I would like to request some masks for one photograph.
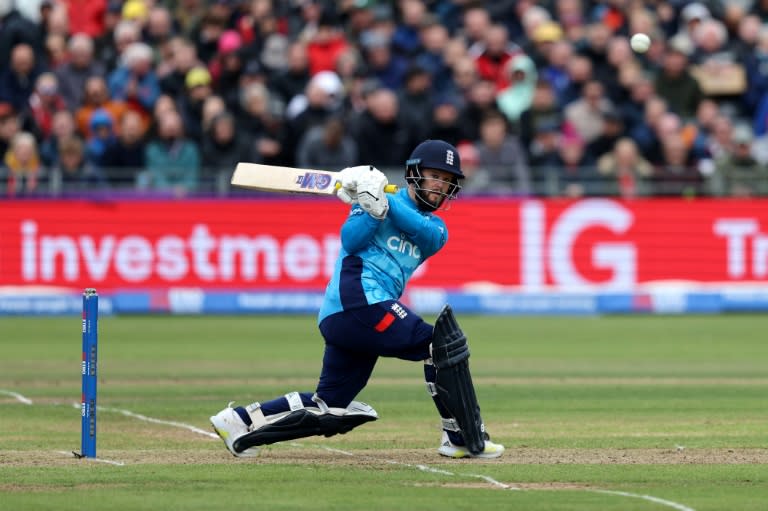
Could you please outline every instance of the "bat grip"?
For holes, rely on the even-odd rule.
[[[397,193],[399,189],[398,185],[393,184],[389,184],[384,187],[385,194],[386,193],[391,193],[389,194]],[[336,181],[335,185],[335,189],[338,190],[342,187],[341,182]]]

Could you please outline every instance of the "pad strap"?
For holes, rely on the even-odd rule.
[[[311,398],[314,403],[316,403],[322,414],[323,413],[327,413],[329,412],[329,408],[325,402],[315,393]]]
[[[245,407],[245,409],[249,416],[252,422],[251,428],[256,429],[268,423],[263,412],[261,409],[261,406],[259,402],[255,402]]]
[[[285,397],[288,403],[290,411],[294,411],[299,410],[304,408],[303,402],[299,393],[294,391],[289,393],[285,394]]]
[[[442,422],[442,426],[443,430],[455,432],[460,433],[461,429],[458,424],[456,420],[452,418],[441,418]]]

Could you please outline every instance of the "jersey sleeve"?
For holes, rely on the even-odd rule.
[[[439,251],[446,244],[448,235],[446,226],[442,219],[433,215],[423,215],[402,203],[402,198],[398,197],[394,200],[390,200],[388,216],[400,230],[406,233],[418,245],[425,257],[429,257]]]
[[[359,205],[355,204],[352,208],[347,219],[342,226],[341,231],[341,242],[342,246],[347,253],[353,254],[363,249],[374,236],[381,222],[365,212]]]

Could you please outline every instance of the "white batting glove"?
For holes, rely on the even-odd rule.
[[[336,196],[343,202],[347,204],[353,204],[357,203],[358,198],[357,197],[357,193],[356,189],[349,189],[342,186],[342,187],[336,190]]]
[[[337,197],[343,202],[350,204],[357,203],[357,183],[360,177],[369,172],[371,167],[368,165],[362,165],[358,166],[345,168],[338,173],[336,181],[342,186],[336,192]]]
[[[385,218],[389,209],[388,200],[384,188],[388,183],[388,179],[382,172],[370,166],[370,170],[359,179],[357,183],[357,199],[360,206],[373,217],[380,220]]]

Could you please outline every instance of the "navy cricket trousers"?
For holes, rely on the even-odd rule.
[[[429,347],[432,340],[433,327],[400,302],[392,300],[337,313],[327,317],[320,322],[320,330],[325,340],[325,349],[322,369],[316,393],[328,406],[345,408],[366,385],[379,356],[392,357],[412,361],[420,361],[430,358]]]

